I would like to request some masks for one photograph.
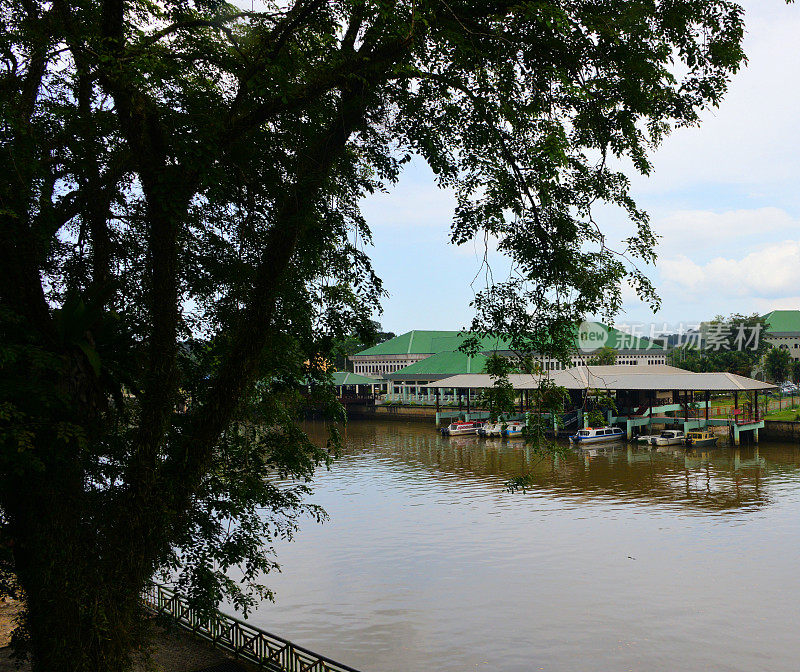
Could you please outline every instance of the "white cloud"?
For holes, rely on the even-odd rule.
[[[795,297],[800,287],[800,240],[787,240],[781,243],[770,244],[739,258],[717,257],[702,265],[683,255],[663,260],[659,266],[660,276],[668,289],[689,292],[688,300],[695,300],[703,296],[711,300],[729,298],[750,299],[761,299],[760,303],[784,300],[790,305],[791,297]],[[750,300],[747,304],[757,305]]]
[[[744,47],[749,60],[748,66],[733,77],[728,93],[719,108],[704,113],[700,128],[680,129],[674,132],[654,156],[655,171],[651,179],[635,179],[635,189],[640,192],[661,192],[695,186],[700,182],[747,184],[749,189],[758,191],[758,185],[766,185],[791,179],[800,170],[800,154],[796,131],[796,111],[800,106],[800,88],[791,83],[800,69],[800,14],[796,7],[788,6],[776,0],[773,7],[761,0],[751,0],[746,15],[747,32]]]
[[[653,225],[655,232],[661,237],[657,250],[660,256],[674,256],[681,251],[691,250],[702,255],[707,250],[719,254],[729,247],[739,249],[751,239],[763,240],[763,235],[785,236],[794,234],[800,227],[800,223],[783,210],[774,206],[755,209],[744,209],[721,212],[706,210],[683,210],[674,212],[657,220]]]

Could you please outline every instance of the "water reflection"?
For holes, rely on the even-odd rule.
[[[464,479],[477,478],[484,482],[486,476],[498,476],[493,485],[502,491],[512,477],[531,474],[532,488],[550,496],[589,499],[593,497],[606,497],[711,510],[752,510],[769,503],[769,492],[763,486],[763,473],[767,463],[758,446],[731,449],[689,450],[676,446],[653,448],[621,443],[583,450],[572,450],[564,443],[565,454],[542,455],[520,440],[483,439],[476,436],[443,437],[420,425],[380,425],[373,423],[359,423],[350,427],[345,455],[352,456],[368,450],[399,469],[420,469],[428,473],[457,474]],[[800,462],[800,453],[791,447],[769,446],[766,450],[771,459],[797,467]]]
[[[800,651],[793,625],[800,616],[796,563],[800,544],[800,451],[796,445],[775,445],[685,452],[680,446],[654,449],[627,446],[541,457],[521,442],[440,436],[428,425],[358,422],[347,427],[345,452],[330,471],[318,474],[313,500],[327,508],[332,520],[323,526],[306,523],[294,543],[277,546],[284,573],[267,578],[277,593],[277,603],[264,605],[253,617],[255,623],[366,671],[554,670],[795,670]],[[508,493],[505,484],[510,478],[530,472],[532,487],[524,493]]]

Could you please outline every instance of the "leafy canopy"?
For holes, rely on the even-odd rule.
[[[702,110],[717,105],[742,61],[743,11],[731,0],[414,0],[297,0],[260,3],[257,12],[216,0],[0,0],[0,368],[0,502],[4,572],[14,571],[27,597],[26,625],[36,670],[123,669],[128,660],[140,589],[159,570],[165,570],[203,606],[226,594],[245,607],[263,572],[275,567],[269,540],[291,533],[302,510],[303,481],[336,450],[335,427],[328,446],[312,446],[297,423],[307,381],[338,419],[326,368],[337,341],[365,331],[384,291],[365,250],[372,239],[358,205],[365,195],[391,186],[412,156],[420,156],[458,197],[450,240],[456,244],[492,236],[514,263],[514,274],[477,295],[475,331],[507,335],[520,352],[566,352],[575,323],[586,313],[613,314],[620,306],[620,284],[625,278],[654,304],[654,291],[637,266],[653,261],[654,237],[618,165],[649,173],[648,153],[672,127],[697,123]],[[598,201],[617,205],[633,224],[623,250],[611,249],[591,213]],[[245,579],[228,580],[235,567]]]
[[[698,337],[687,338],[685,343],[670,352],[670,363],[674,366],[696,372],[727,372],[749,377],[771,348],[770,342],[766,340],[767,326],[764,319],[756,313],[751,315],[732,314],[727,319],[719,315],[707,323],[703,323],[701,330],[693,335]]]
[[[768,378],[774,382],[781,383],[788,379],[791,371],[791,358],[788,350],[782,348],[774,347],[767,352],[764,362],[764,364]]]

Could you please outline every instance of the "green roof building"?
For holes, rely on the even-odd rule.
[[[437,353],[404,368],[397,372],[385,374],[386,379],[392,381],[420,381],[431,382],[455,375],[473,373],[485,373],[488,358],[480,353],[474,356],[470,356],[460,351],[450,351]]]
[[[439,354],[457,352],[467,333],[456,331],[413,330],[350,356],[355,372],[362,375],[394,380],[413,380],[409,377],[399,378],[392,374],[424,374],[428,381],[436,380],[434,367],[441,367],[441,374],[455,375],[446,368],[457,359],[449,358],[437,358],[421,369],[405,370],[410,367]],[[585,323],[596,340],[587,345],[580,340],[582,331],[576,327],[576,344],[571,366],[585,365],[591,358],[594,347],[608,346],[617,350],[619,364],[666,364],[666,348],[663,344],[652,342],[645,338],[625,333],[601,323]],[[480,342],[479,351],[485,353],[512,354],[508,341],[495,337],[486,337]],[[546,357],[540,357],[544,370],[559,370],[563,367],[561,363]]]
[[[345,371],[337,371],[332,374],[334,386],[338,387],[347,386],[374,385],[382,385],[385,381],[379,379],[368,377],[354,373]]]
[[[767,326],[767,333],[763,337],[775,347],[788,350],[792,361],[800,361],[800,310],[775,310],[763,316]]]

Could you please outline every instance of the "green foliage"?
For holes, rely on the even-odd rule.
[[[557,428],[569,396],[565,388],[557,386],[548,378],[543,377],[536,389],[531,391],[532,395],[531,404],[532,410],[528,415],[528,421],[524,433],[526,444],[542,459],[564,453],[566,449],[558,444],[554,439],[548,439],[548,435],[554,430],[554,424],[552,418],[556,418],[555,428]],[[531,486],[533,479],[531,472],[513,479],[506,484],[509,491],[514,492],[519,490],[524,491]]]
[[[594,354],[588,361],[588,365],[612,365],[616,364],[617,358],[617,352],[615,349],[608,346],[604,346],[594,353]]]
[[[291,534],[303,512],[303,484],[339,445],[334,426],[327,447],[311,446],[299,427],[306,385],[330,421],[342,420],[325,365],[348,352],[347,338],[362,338],[384,292],[365,251],[372,237],[358,205],[367,194],[391,187],[412,155],[420,156],[458,200],[450,239],[455,245],[495,237],[516,268],[511,280],[488,283],[475,299],[475,331],[509,336],[515,351],[548,353],[567,360],[575,324],[587,313],[613,314],[619,307],[621,281],[627,278],[644,299],[655,305],[653,289],[635,264],[652,262],[655,241],[647,218],[630,197],[628,177],[610,167],[626,157],[641,174],[651,171],[647,155],[674,126],[697,124],[701,111],[719,104],[731,75],[742,65],[742,9],[729,0],[524,2],[268,1],[252,12],[224,2],[0,1],[0,172],[0,536],[2,573],[14,572],[27,596],[26,626],[36,671],[125,670],[135,641],[140,589],[162,570],[203,609],[225,595],[244,608],[265,591],[259,576],[275,566],[270,540]],[[621,207],[633,226],[623,250],[610,250],[591,215],[598,201]],[[498,386],[495,404],[505,408],[508,390]],[[228,578],[234,566],[246,577],[240,584]]]
[[[791,371],[791,358],[788,350],[774,347],[767,352],[764,362],[765,369],[768,377],[772,382],[781,383],[788,379]]]
[[[791,366],[792,375],[792,379],[796,384],[800,382],[800,360],[793,362]]]
[[[377,344],[395,337],[394,332],[383,332],[380,323],[368,318],[358,332],[334,339],[331,348],[334,366],[338,371],[352,370],[352,365],[349,361],[348,357]]]
[[[750,315],[732,314],[728,319],[718,316],[710,321],[703,335],[703,342],[691,341],[669,352],[669,363],[674,366],[696,372],[727,372],[749,377],[769,350],[771,346],[765,338],[766,326],[764,319],[757,314]]]
[[[494,352],[487,359],[485,372],[490,375],[493,382],[492,387],[484,391],[484,398],[489,408],[491,422],[495,422],[503,415],[513,413],[515,409],[515,401],[516,393],[508,378],[509,374],[514,370],[513,361]]]
[[[589,426],[596,427],[601,427],[607,425],[607,411],[617,412],[616,400],[608,390],[590,390],[586,399],[587,417]]]

